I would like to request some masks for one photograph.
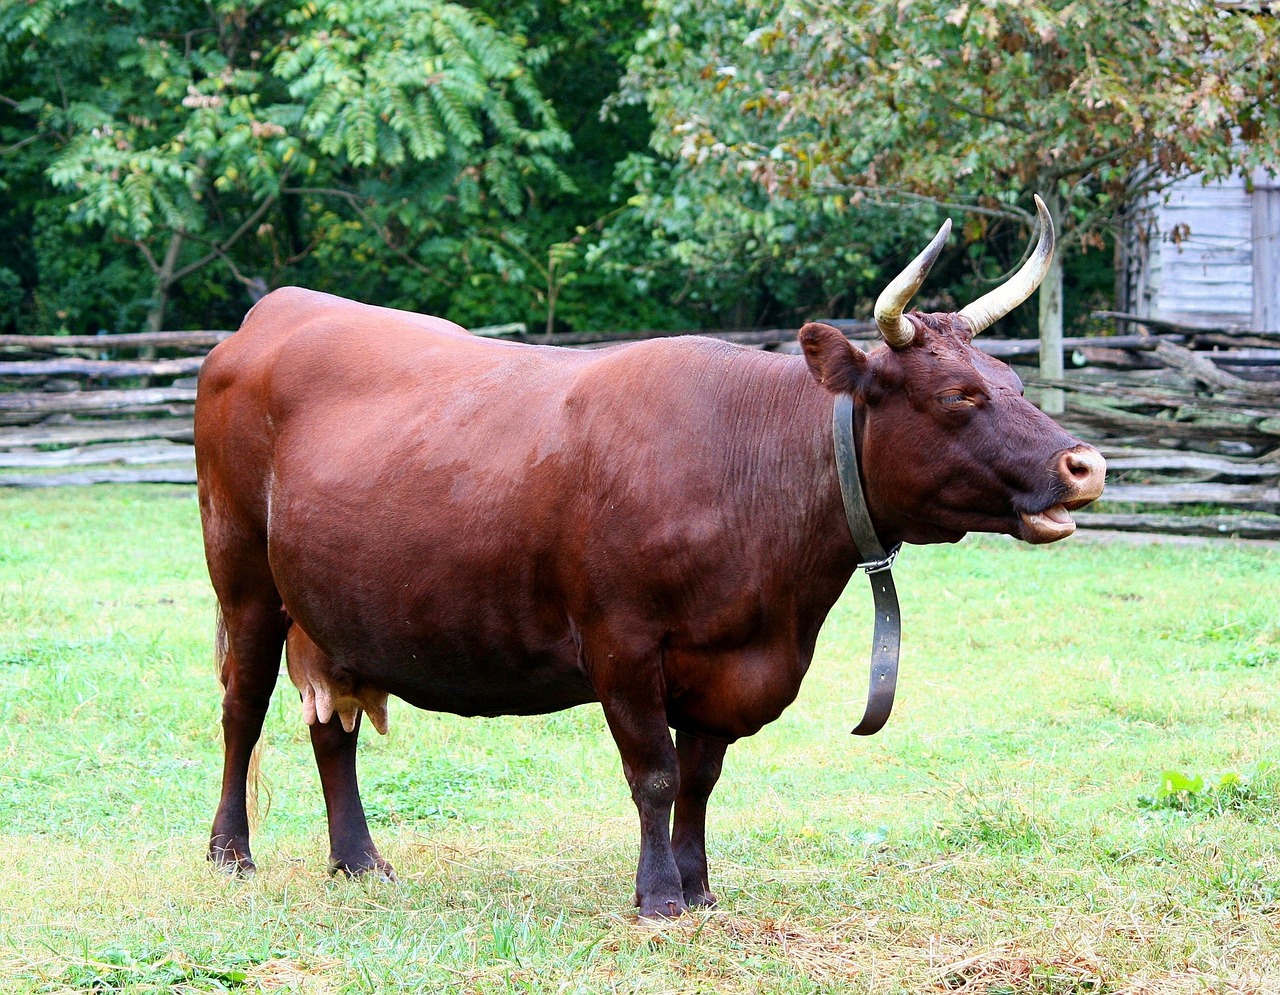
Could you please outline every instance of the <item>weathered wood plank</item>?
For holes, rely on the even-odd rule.
[[[89,409],[76,412],[77,414],[135,416],[151,419],[158,417],[189,418],[194,414],[194,403],[172,403],[150,404],[140,403],[106,410],[96,410]],[[0,426],[6,427],[19,426],[32,426],[42,422],[48,416],[39,412],[0,412]]]
[[[1103,320],[1112,320],[1120,324],[1143,325],[1155,328],[1162,328],[1174,333],[1179,333],[1184,337],[1203,334],[1218,334],[1231,335],[1235,329],[1226,327],[1211,329],[1207,329],[1197,325],[1187,325],[1151,316],[1143,316],[1128,312],[1101,310],[1091,311],[1091,318]]]
[[[96,421],[78,421],[55,425],[38,425],[0,429],[0,448],[15,448],[48,445],[81,445],[99,442],[118,442],[135,440],[162,439],[178,442],[192,442],[194,430],[192,418],[139,418]]]
[[[83,376],[98,379],[113,379],[148,376],[183,376],[197,373],[203,362],[203,357],[191,357],[153,361],[131,360],[95,360],[65,357],[56,359],[0,362],[0,376]]]
[[[75,466],[91,466],[115,463],[127,465],[138,465],[160,463],[194,462],[194,446],[167,442],[141,442],[97,445],[47,451],[35,451],[29,450],[0,452],[0,468],[51,468]]]
[[[1266,515],[1233,515],[1189,516],[1164,513],[1145,513],[1125,514],[1094,512],[1078,512],[1073,515],[1078,527],[1084,529],[1101,529],[1133,532],[1220,537],[1234,537],[1244,539],[1280,539],[1280,516]]]
[[[186,467],[130,469],[118,468],[99,469],[63,474],[0,474],[0,487],[36,488],[62,486],[79,486],[103,483],[139,483],[194,484],[196,479],[194,466]]]
[[[1231,506],[1244,506],[1267,511],[1280,511],[1280,487],[1260,485],[1238,485],[1202,482],[1157,484],[1107,484],[1104,494],[1103,501],[1161,505],[1190,504],[1205,504]]]
[[[1200,453],[1171,450],[1156,454],[1107,456],[1107,472],[1127,470],[1172,471],[1198,472],[1218,476],[1245,478],[1280,478],[1280,463],[1274,463],[1232,460],[1226,457]]]
[[[33,350],[54,350],[72,348],[104,349],[154,347],[211,347],[234,333],[229,330],[198,330],[194,331],[172,331],[112,334],[101,336],[79,335],[55,336],[0,335],[0,348],[19,348]]]
[[[162,387],[127,389],[63,392],[26,392],[0,393],[0,412],[39,413],[43,414],[89,412],[103,412],[141,405],[158,405],[176,402],[194,403],[196,392],[195,388]]]

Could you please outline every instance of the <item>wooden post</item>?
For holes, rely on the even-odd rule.
[[[1055,190],[1049,189],[1043,198],[1054,221],[1055,230],[1059,232],[1058,245],[1048,271],[1038,290],[1039,318],[1039,343],[1040,377],[1050,380],[1060,380],[1063,376],[1063,309],[1062,270],[1061,205]],[[1040,408],[1053,417],[1063,414],[1065,407],[1065,394],[1060,388],[1043,388],[1040,395]]]

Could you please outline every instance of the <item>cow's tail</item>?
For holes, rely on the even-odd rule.
[[[261,756],[262,742],[260,737],[251,754],[247,778],[246,808],[251,829],[255,830],[269,812],[271,803],[271,793],[269,785],[261,773]],[[226,672],[225,663],[228,652],[228,635],[221,605],[216,605],[215,610],[215,631],[214,656],[216,673],[221,686],[226,689]]]

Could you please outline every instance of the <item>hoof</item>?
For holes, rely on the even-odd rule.
[[[690,910],[684,901],[669,900],[664,902],[640,903],[639,921],[643,923],[647,921],[652,922],[667,922],[675,919]]]
[[[366,856],[360,859],[350,861],[330,856],[329,870],[330,876],[341,876],[385,883],[396,883],[397,879],[393,866],[378,855]]]
[[[219,846],[211,845],[206,859],[227,876],[238,878],[250,878],[256,873],[256,865],[247,851],[234,846]]]
[[[717,905],[718,901],[717,896],[706,890],[702,890],[697,892],[685,892],[685,901],[690,909],[704,909],[711,908]]]

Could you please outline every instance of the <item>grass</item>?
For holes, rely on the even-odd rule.
[[[283,682],[268,720],[264,761],[272,805],[254,840],[261,872],[250,882],[223,879],[203,859],[220,773],[219,695],[212,669],[212,599],[203,567],[194,494],[189,488],[100,488],[0,494],[0,849],[7,865],[0,893],[0,992],[76,992],[979,992],[991,995],[1280,991],[1280,611],[1280,551],[1238,544],[1166,545],[1080,541],[1036,549],[993,538],[905,551],[896,569],[906,620],[899,703],[886,731],[866,741],[847,735],[861,711],[869,636],[869,596],[857,577],[832,615],[801,697],[777,723],[732,749],[709,817],[712,882],[722,906],[658,930],[637,925],[629,901],[638,830],[614,749],[594,706],[545,717],[467,720],[392,706],[390,737],[365,736],[360,767],[374,834],[402,877],[395,887],[328,878],[323,805],[295,695]]]

